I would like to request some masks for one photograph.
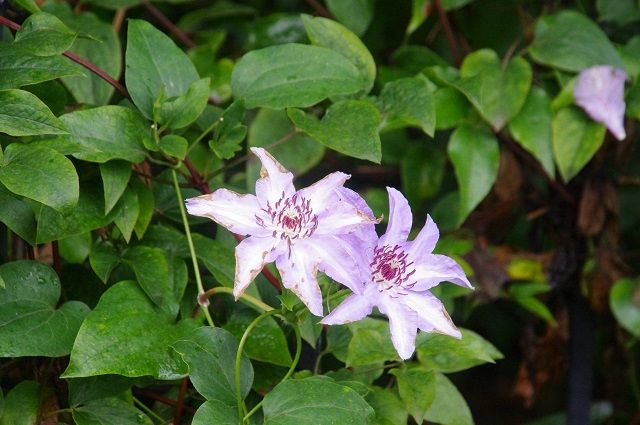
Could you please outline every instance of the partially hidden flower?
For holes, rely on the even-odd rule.
[[[373,215],[359,195],[343,186],[349,175],[339,172],[332,173],[307,188],[296,190],[293,184],[293,175],[262,148],[251,148],[252,152],[262,161],[261,177],[256,181],[255,194],[239,194],[226,189],[218,189],[213,193],[186,200],[187,211],[193,215],[207,217],[236,234],[249,236],[240,242],[235,250],[236,264],[233,294],[238,298],[267,263],[275,262],[284,286],[294,292],[316,316],[323,316],[322,299],[316,276],[319,270],[358,293],[362,292],[363,284],[353,272],[359,265],[351,249],[339,236],[355,231],[364,224],[375,222]]]
[[[362,260],[367,271],[365,287],[361,294],[355,293],[347,297],[343,302],[320,322],[331,325],[348,323],[359,320],[370,314],[375,306],[388,317],[393,345],[402,359],[409,359],[414,352],[417,329],[427,332],[435,331],[460,338],[461,334],[452,322],[441,301],[428,290],[446,280],[464,287],[472,288],[461,267],[452,259],[446,256],[431,253],[439,237],[439,231],[432,219],[428,217],[425,225],[413,241],[406,241],[412,226],[412,215],[407,201],[399,191],[388,187],[390,214],[388,226],[385,234],[366,251]]]
[[[624,125],[625,104],[624,99],[624,86],[628,76],[624,70],[608,65],[599,65],[582,70],[578,76],[573,93],[576,104],[585,110],[592,119],[606,126],[618,140],[623,140],[626,136]]]

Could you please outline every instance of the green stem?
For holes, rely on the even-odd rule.
[[[286,374],[280,382],[287,380],[294,372],[296,368],[300,358],[302,346],[301,333],[298,326],[294,325],[294,329],[296,337],[296,352],[294,358],[290,367]],[[258,403],[245,415],[243,419],[244,424],[256,411],[260,409],[264,401],[264,399]]]
[[[243,294],[239,297],[241,301],[245,301],[263,312],[270,311],[274,308],[252,296],[245,294]],[[233,295],[233,289],[226,287],[216,287],[208,289],[203,295],[203,298],[206,297],[208,298],[216,294],[220,293],[224,293],[228,294]]]
[[[202,309],[207,321],[210,326],[215,326],[211,316],[207,307],[200,302],[200,296],[205,293],[201,278],[197,259],[188,221],[180,188],[178,182],[176,170],[172,168],[172,177],[174,186],[183,223],[192,261],[194,273],[196,280],[198,291],[198,303]]]
[[[280,313],[280,311],[273,308],[272,310],[266,311],[257,317],[252,321],[244,332],[239,343],[235,361],[235,375],[236,397],[238,408],[238,416],[241,420],[240,425],[245,424],[244,417],[247,410],[242,397],[240,383],[240,378],[241,356],[246,342],[250,333],[260,322],[266,318]]]
[[[166,420],[161,417],[138,399],[134,396],[133,395],[133,400],[136,405],[142,410],[146,413],[151,416],[155,419],[159,421],[160,424],[163,424],[167,422]]]

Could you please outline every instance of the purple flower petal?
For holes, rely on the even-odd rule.
[[[378,246],[402,244],[406,241],[412,226],[412,214],[408,203],[405,197],[400,192],[393,188],[387,187],[389,199],[389,222],[385,234],[380,239]]]
[[[417,334],[418,322],[418,316],[416,312],[409,309],[395,299],[389,297],[385,297],[379,307],[380,311],[388,316],[392,342],[400,357],[404,360],[408,359],[412,356],[415,349],[415,339]]]
[[[288,197],[295,193],[295,189],[293,183],[293,174],[287,170],[265,150],[262,148],[251,148],[251,150],[260,160],[262,164],[261,174],[261,178],[256,181],[256,194],[263,207],[267,207],[266,202],[274,204],[283,197]]]
[[[344,184],[350,177],[350,175],[340,172],[335,172],[326,176],[312,185],[298,191],[299,195],[310,201],[311,208],[317,213],[321,213],[325,211],[331,211],[335,202],[339,199],[337,189],[342,188]]]
[[[308,256],[304,249],[298,249],[297,245],[292,245],[289,252],[279,256],[276,260],[276,265],[281,276],[283,285],[294,293],[308,308],[312,314],[319,317],[323,316],[322,298],[319,286],[316,278],[317,270],[316,261]]]
[[[353,294],[348,297],[328,315],[321,320],[319,323],[331,325],[343,324],[353,322],[362,319],[371,313],[373,306],[367,297],[361,295]]]
[[[584,70],[579,74],[573,93],[576,104],[583,108],[592,119],[606,126],[617,139],[621,140],[625,138],[624,119],[625,106],[624,99],[624,84],[628,77],[624,70],[607,65],[598,65]]]
[[[236,265],[235,274],[234,288],[233,292],[235,297],[238,298],[261,271],[266,264],[274,261],[277,256],[283,252],[277,247],[282,241],[267,237],[260,237],[252,236],[241,241],[237,246],[235,250]]]
[[[415,283],[411,289],[415,291],[425,291],[437,285],[442,282],[447,281],[463,287],[473,288],[459,264],[449,257],[443,255],[433,254],[422,256],[420,261],[415,261],[415,273],[412,277]]]
[[[452,336],[456,338],[461,338],[461,333],[455,326],[441,301],[428,291],[420,292],[421,293],[411,291],[406,295],[401,297],[400,302],[412,310],[416,312],[419,318],[419,328],[424,331],[435,331]]]
[[[266,235],[270,232],[257,224],[255,215],[260,213],[260,206],[256,197],[250,194],[240,195],[232,191],[225,189],[220,189],[213,193],[185,200],[187,211],[192,215],[206,217],[211,219],[231,231],[241,235]]]
[[[414,240],[408,243],[407,248],[408,251],[412,252],[415,258],[419,258],[425,254],[431,254],[439,238],[439,231],[437,226],[430,216],[428,216],[424,226]]]

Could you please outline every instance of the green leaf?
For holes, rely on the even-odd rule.
[[[591,120],[580,110],[576,107],[567,107],[559,110],[552,119],[552,143],[554,158],[563,179],[566,183],[573,178],[591,159],[599,149],[603,142],[606,130],[604,126]]]
[[[545,320],[550,324],[554,326],[556,325],[556,321],[552,314],[546,305],[536,298],[530,296],[528,297],[515,297],[514,299],[520,306],[541,318]]]
[[[352,333],[352,337],[348,344],[346,359],[345,363],[349,366],[359,366],[370,365],[376,363],[399,359],[398,355],[392,344],[391,339],[388,322],[383,320],[368,318],[347,325]]]
[[[636,281],[626,278],[617,281],[612,288],[610,295],[610,307],[618,323],[637,338],[640,338],[640,286]]]
[[[219,241],[211,239],[199,234],[192,235],[194,245],[198,259],[207,269],[214,276],[216,280],[225,286],[229,287],[233,286],[235,275],[235,255],[233,250]]]
[[[196,327],[196,323],[189,319],[175,323],[163,313],[159,311],[133,281],[122,281],[112,286],[104,293],[95,309],[85,318],[74,344],[69,365],[63,374],[65,378],[85,377],[108,374],[115,374],[132,377],[149,375],[158,379],[178,379],[186,373],[186,365],[169,351],[169,347],[178,340],[182,339]]]
[[[109,398],[117,396],[127,391],[136,383],[136,379],[129,378],[117,375],[101,375],[101,376],[82,378],[76,378],[68,380],[69,394],[69,403],[72,408],[89,401]]]
[[[61,120],[71,134],[47,141],[51,146],[75,157],[82,160],[100,163],[115,159],[121,159],[138,164],[145,159],[145,139],[150,141],[151,137],[149,125],[139,114],[129,108],[113,105],[109,105],[85,110],[79,110],[60,116]]]
[[[4,413],[0,418],[0,425],[32,425],[38,423],[40,407],[42,402],[42,388],[38,382],[25,380],[17,384],[6,396],[5,403]]]
[[[43,57],[32,54],[25,50],[21,49],[19,45],[9,45],[0,43],[0,90],[18,88],[27,85],[47,81],[66,76],[79,75],[79,71],[67,58],[60,56]]]
[[[96,242],[91,248],[89,259],[91,267],[95,274],[106,284],[109,279],[110,275],[114,268],[120,263],[121,259],[119,254],[110,242],[106,241]]]
[[[485,120],[497,131],[518,114],[526,99],[530,88],[532,77],[532,71],[530,65],[523,59],[519,57],[513,59],[506,66],[502,65],[495,51],[488,49],[483,49],[466,56],[460,71],[460,79],[452,83],[463,93],[474,106]]]
[[[179,309],[178,300],[174,299],[173,283],[169,273],[169,261],[164,251],[160,249],[142,245],[138,245],[126,250],[122,258],[123,262],[129,266],[134,272],[137,280],[140,286],[153,302],[172,317],[175,317]]]
[[[162,152],[169,156],[182,160],[184,159],[187,153],[189,145],[187,140],[184,137],[172,134],[164,136],[160,139],[159,146]]]
[[[640,9],[637,1],[631,0],[596,0],[596,7],[601,20],[617,23],[619,25],[623,25],[640,20]]]
[[[291,109],[287,111],[290,118],[297,127],[319,142],[330,148],[346,155],[379,163],[381,159],[381,152],[380,139],[378,133],[378,126],[381,120],[380,112],[374,105],[365,100],[343,100],[330,105],[321,121],[309,115],[298,109]]]
[[[366,400],[370,406],[371,405],[375,412],[375,419],[374,423],[377,425],[390,425],[407,424],[408,413],[406,408],[402,402],[395,393],[390,389],[385,389],[375,386],[370,387],[371,392],[366,396]]]
[[[224,110],[214,127],[214,133],[213,137],[209,142],[209,146],[220,159],[229,159],[235,156],[235,152],[239,151],[242,147],[240,145],[247,133],[247,127],[243,124],[245,113],[244,101],[240,100],[234,102]]]
[[[555,169],[553,161],[551,129],[551,123],[552,117],[550,101],[546,93],[543,89],[537,87],[533,87],[530,92],[524,105],[517,116],[510,122],[509,129],[515,140],[526,150],[536,158],[551,177],[555,177]]]
[[[346,95],[355,93],[364,89],[364,82],[359,71],[350,60],[342,55],[327,48],[300,44],[283,44],[252,51],[244,55],[237,63],[233,70],[231,83],[235,99],[244,99],[246,108],[265,107],[279,109],[290,107],[305,107],[313,105],[331,96]]]
[[[428,82],[425,77],[411,77],[398,79],[385,84],[380,95],[380,99],[383,105],[383,127],[386,129],[393,129],[408,126],[415,126],[420,128],[429,136],[433,137],[435,129],[436,115],[434,97]]]
[[[118,398],[106,398],[104,399],[92,400],[81,406],[73,409],[72,415],[76,425],[153,425],[151,419],[142,412],[130,404],[130,403]]]
[[[67,3],[46,2],[44,9],[60,18],[66,25],[83,36],[77,38],[71,47],[70,51],[83,58],[88,60],[117,80],[119,79],[122,69],[122,50],[119,37],[110,22],[105,22],[92,13],[72,11]],[[74,64],[81,76],[63,77],[62,80],[77,102],[93,105],[107,105],[115,89],[99,76],[78,64]]]
[[[92,241],[91,233],[87,232],[87,233],[80,234],[61,239],[58,242],[60,255],[66,260],[71,263],[80,264],[88,257],[91,249]]]
[[[14,43],[18,47],[38,56],[52,56],[61,54],[70,48],[76,38],[76,33],[69,28],[60,20],[56,17],[50,14],[42,12],[38,12],[28,17],[23,23],[21,27],[16,33]]]
[[[35,146],[18,143],[13,143],[5,149],[0,168],[0,182],[13,193],[35,200],[58,210],[63,210],[73,207],[78,202],[79,194],[78,176],[72,162],[64,156],[55,151],[44,146]]]
[[[211,327],[200,327],[174,343],[172,347],[189,366],[189,377],[197,391],[208,400],[216,400],[235,407],[237,410],[235,378],[235,361],[238,345],[236,338],[224,329]],[[240,391],[243,398],[249,393],[253,380],[253,369],[248,358],[244,354],[241,358],[240,371]]]
[[[342,55],[353,63],[359,71],[363,84],[363,94],[367,94],[371,89],[375,80],[376,72],[376,65],[374,60],[369,51],[362,41],[352,32],[342,25],[332,20],[321,17],[312,17],[308,15],[302,15],[302,19],[309,38],[313,45],[328,48]]]
[[[529,47],[529,53],[534,60],[543,64],[569,71],[578,72],[585,68],[601,64],[607,64],[621,68],[622,62],[614,46],[601,29],[590,19],[581,13],[567,10],[540,18],[535,27],[535,37],[533,42]]]
[[[209,400],[201,405],[196,412],[192,420],[191,425],[209,425],[213,424],[220,425],[236,425],[242,421],[238,416],[238,408],[234,405],[230,405],[218,400]]]
[[[38,97],[26,91],[20,90],[2,90],[0,93],[0,132],[13,136],[23,136],[53,134],[66,134],[67,132],[65,127],[62,123]]]
[[[489,342],[475,332],[465,329],[460,329],[462,334],[462,339],[457,339],[446,335],[435,333],[420,333],[417,338],[416,343],[416,351],[420,362],[424,365],[432,369],[448,373],[457,372],[463,370],[485,363],[495,363],[495,360],[502,359],[503,355]]]
[[[274,318],[270,317],[261,321],[250,333],[245,343],[244,350],[249,358],[264,362],[270,363],[283,366],[290,366],[292,360],[284,333]],[[250,310],[236,310],[223,327],[237,338],[240,339],[246,329],[253,320],[257,317],[256,313]]]
[[[36,227],[35,216],[31,207],[25,200],[17,197],[10,192],[0,183],[0,205],[3,205],[0,209],[0,221],[6,225],[14,232],[31,245],[35,245],[36,241]]]
[[[116,10],[117,9],[133,7],[138,5],[142,3],[142,0],[86,0],[86,2],[103,8]]]
[[[131,174],[131,164],[128,162],[120,160],[113,160],[99,164],[100,172],[102,178],[103,186],[105,209],[104,211],[107,215],[115,205],[122,195],[127,187]]]
[[[419,205],[426,200],[431,198],[437,194],[441,187],[445,173],[446,161],[446,157],[442,151],[427,144],[419,144],[407,146],[404,152],[400,166],[402,186],[411,205]],[[385,192],[385,198],[388,198]],[[383,214],[388,211],[384,210]]]
[[[468,406],[464,398],[446,376],[436,372],[435,377],[435,397],[432,404],[425,417],[426,421],[449,425],[473,425],[473,419]]]
[[[365,33],[374,16],[374,0],[326,0],[326,5],[333,16],[356,35],[361,36]]]
[[[465,96],[453,87],[446,86],[437,89],[434,94],[436,121],[435,128],[439,130],[451,129],[462,124],[468,115],[471,106]]]
[[[295,133],[294,127],[288,118],[286,112],[269,109],[260,109],[249,128],[248,143],[249,147],[265,147],[286,169],[299,176],[316,166],[323,158],[325,151],[325,147],[313,139],[302,133]],[[247,162],[247,184],[252,186],[248,189],[253,190],[254,183],[259,176],[261,167],[260,161],[253,155]],[[285,142],[272,146],[271,145],[287,136],[290,136]]]
[[[17,5],[25,10],[30,13],[38,13],[40,10],[38,6],[35,2],[34,0],[13,0],[15,3]]]
[[[390,371],[397,378],[398,390],[401,398],[408,411],[418,424],[424,421],[426,413],[431,405],[435,397],[435,372],[420,366],[416,367],[407,367],[400,369],[394,369]]]
[[[149,119],[153,119],[153,105],[161,90],[168,97],[176,97],[185,94],[191,85],[199,79],[196,69],[185,53],[177,47],[173,41],[167,36],[147,22],[142,20],[133,19],[129,20],[127,38],[125,81],[132,99],[141,112]]]
[[[488,129],[473,127],[469,125],[464,125],[457,128],[451,136],[448,147],[448,154],[454,168],[460,192],[460,199],[457,224],[461,224],[470,213],[490,191],[497,176],[499,161],[499,151],[498,142]]]
[[[133,232],[135,224],[136,224],[139,212],[139,205],[136,191],[132,189],[128,189],[124,193],[119,202],[117,207],[114,210],[114,215],[113,219],[114,223],[121,232],[124,239],[128,243]]]
[[[179,129],[187,126],[195,121],[202,113],[207,104],[209,93],[209,86],[210,82],[209,78],[205,78],[196,81],[190,85],[186,92],[176,97],[162,101],[159,106],[154,112],[154,116],[157,117],[156,121],[173,129]]]
[[[263,398],[264,425],[299,425],[303,424],[326,425],[334,424],[349,425],[363,425],[373,423],[374,411],[357,392],[350,388],[324,379],[311,378],[296,380],[288,380],[279,384]]]
[[[77,301],[70,301],[57,308],[61,287],[58,277],[51,268],[39,262],[26,260],[7,263],[0,267],[0,275],[6,286],[0,290],[0,357],[39,356],[57,357],[67,355],[71,350],[72,345],[82,321],[90,310],[86,305]]]
[[[153,217],[155,209],[155,199],[152,190],[143,183],[137,180],[133,181],[133,188],[136,192],[138,197],[139,209],[138,219],[137,220],[134,227],[138,239],[142,239]]]

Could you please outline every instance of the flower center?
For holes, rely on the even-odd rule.
[[[273,229],[272,237],[287,240],[290,245],[294,239],[310,237],[314,233],[318,226],[318,216],[314,213],[310,205],[310,201],[296,193],[290,197],[286,197],[284,191],[279,199],[273,206],[267,201],[267,208],[261,209],[268,217],[268,221],[263,217],[256,215],[255,218],[257,224],[264,228]]]
[[[372,273],[372,282],[378,285],[380,292],[392,290],[393,294],[403,295],[402,289],[411,289],[415,282],[408,282],[416,270],[412,266],[414,262],[408,262],[408,254],[398,245],[391,246],[385,245],[386,246],[374,248],[374,259],[370,265]]]

